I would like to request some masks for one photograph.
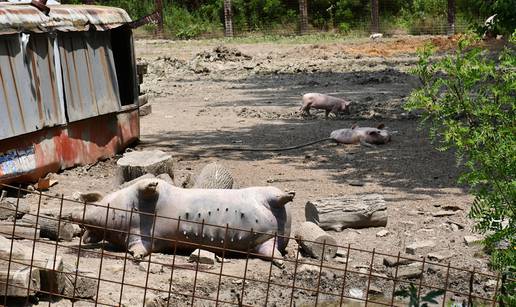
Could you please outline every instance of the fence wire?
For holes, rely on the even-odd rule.
[[[139,35],[150,37],[169,37],[183,39],[233,37],[269,35],[296,35],[328,33],[338,35],[368,35],[375,32],[380,32],[386,35],[403,34],[418,35],[422,34],[439,35],[465,32],[472,25],[466,20],[472,18],[480,20],[482,16],[464,16],[456,7],[450,12],[446,7],[432,8],[417,7],[417,5],[397,0],[339,1],[288,0],[276,1],[251,1],[227,0],[215,2],[201,1],[144,0],[138,1],[103,0],[92,1],[83,0],[83,3],[93,2],[97,4],[120,7],[126,10],[134,20],[156,11],[162,12],[162,18],[157,25],[148,25],[137,31]],[[75,3],[75,1],[65,0],[62,3]]]
[[[12,198],[0,200],[0,216],[9,218],[0,223],[0,301],[6,306],[24,306],[38,302],[44,305],[62,304],[66,306],[265,306],[340,306],[354,303],[379,306],[407,306],[407,298],[397,296],[399,290],[413,288],[418,299],[434,292],[443,307],[453,300],[462,299],[467,306],[479,305],[495,305],[502,285],[500,276],[468,269],[406,256],[400,253],[392,254],[360,249],[349,244],[333,245],[325,242],[302,241],[320,246],[323,254],[329,249],[337,250],[337,258],[327,257],[312,259],[299,247],[285,255],[272,254],[266,257],[256,253],[250,245],[242,249],[228,248],[227,243],[238,234],[273,239],[275,243],[282,239],[297,240],[276,234],[256,232],[252,229],[233,228],[228,225],[217,225],[157,215],[156,213],[105,207],[107,214],[96,219],[105,221],[104,225],[92,224],[84,220],[88,208],[102,206],[6,185],[0,185]],[[138,237],[154,246],[163,243],[170,247],[167,253],[152,253],[141,259],[129,252],[131,248],[129,237]],[[151,221],[149,225],[138,230],[120,227],[108,227],[108,217],[120,216],[129,215],[129,225],[134,219]],[[170,223],[172,235],[155,234],[155,221]],[[216,231],[224,232],[224,240],[217,242],[202,240],[200,235]],[[200,229],[198,240],[190,238],[180,232],[181,225]],[[85,242],[77,237],[84,233],[84,228],[97,235],[95,242]],[[82,217],[81,228],[71,222],[72,218]],[[115,238],[126,243],[121,246],[109,245]],[[213,251],[217,257],[204,255],[205,251]],[[27,199],[37,199],[28,206]],[[358,259],[361,265],[353,264]]]

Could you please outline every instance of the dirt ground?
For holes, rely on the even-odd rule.
[[[347,229],[341,232],[331,232],[340,245],[395,255],[411,243],[427,240],[435,242],[436,246],[414,257],[424,258],[427,252],[450,252],[451,257],[441,263],[488,273],[487,257],[477,245],[465,245],[464,237],[472,234],[472,224],[467,215],[472,199],[466,188],[456,183],[460,170],[452,152],[440,152],[434,149],[425,130],[418,130],[417,114],[406,113],[402,108],[410,92],[419,82],[407,73],[417,60],[415,49],[433,41],[443,52],[454,48],[454,37],[388,37],[376,42],[365,39],[307,44],[283,43],[221,44],[220,41],[182,42],[155,40],[139,40],[135,41],[138,60],[150,63],[142,88],[151,98],[152,114],[141,118],[141,141],[135,149],[160,149],[172,154],[176,162],[175,180],[179,183],[188,173],[195,174],[210,161],[222,164],[232,172],[237,187],[272,185],[285,190],[296,190],[296,196],[291,206],[293,229],[305,220],[304,207],[307,201],[323,197],[376,193],[384,196],[388,207],[388,226],[383,228]],[[338,271],[324,269],[319,290],[327,293],[316,296],[309,290],[290,290],[294,277],[294,264],[289,263],[282,271],[264,260],[251,259],[246,276],[266,281],[270,274],[277,285],[271,285],[267,296],[267,283],[253,282],[245,285],[243,303],[253,305],[284,306],[291,303],[291,294],[295,306],[313,305],[316,300],[329,306],[338,305],[343,278]],[[375,126],[382,122],[395,134],[389,144],[375,148],[325,143],[282,153],[221,151],[224,147],[245,146],[257,148],[289,146],[327,137],[332,130],[349,127],[355,123],[361,126]],[[88,170],[82,166],[53,176],[60,182],[49,191],[70,198],[75,191],[112,191],[114,187],[115,158],[95,165]],[[190,294],[215,298],[219,282],[220,263],[195,275],[191,270],[174,270],[171,289],[180,293],[171,295],[170,306],[183,306],[191,301]],[[120,286],[108,281],[121,281],[124,261],[107,258],[103,260],[99,301],[111,305],[135,306],[143,304],[143,290],[125,285],[120,300]],[[319,92],[347,98],[353,102],[350,116],[325,120],[323,112],[304,119],[298,114],[302,93]],[[231,259],[223,268],[224,273],[242,277],[220,279],[220,298],[236,304],[241,296],[245,259]],[[149,273],[148,286],[156,290],[168,291],[171,269],[164,266]],[[134,284],[144,285],[147,275],[144,268],[128,260],[124,279]],[[347,269],[368,272],[371,253],[351,252]],[[85,252],[79,267],[98,276],[100,256]],[[319,278],[319,271],[297,273],[296,284],[314,289]],[[468,289],[468,276],[455,271],[450,276],[450,287],[463,291]],[[348,275],[344,295],[354,288],[365,292],[365,277]],[[377,280],[378,298],[390,301],[392,282]],[[374,272],[391,276],[394,270],[381,264],[383,257],[377,256],[372,266]],[[441,269],[425,274],[425,280],[443,284],[446,271]],[[475,294],[487,294],[489,280],[475,281]],[[171,264],[173,255],[153,254],[152,260]],[[287,259],[295,259],[297,247],[294,241],[289,242]],[[145,295],[160,298],[165,305],[167,294],[152,290]],[[188,266],[186,253],[176,257],[175,263]],[[55,207],[57,201],[49,200],[42,203],[45,209]],[[215,305],[210,301],[195,300],[195,306]],[[432,215],[445,209],[450,216],[439,217]],[[56,301],[55,306],[68,306],[70,301]],[[388,236],[377,237],[377,232],[388,229]],[[69,261],[76,261],[72,252],[68,251]],[[120,251],[107,251],[119,255],[125,255]],[[448,294],[457,301],[461,296]],[[90,248],[100,252],[99,245]],[[53,246],[40,247],[52,251]],[[77,306],[90,305],[78,301]],[[314,264],[317,260],[302,259]],[[76,238],[70,245],[79,244]],[[335,262],[334,266],[346,266]]]

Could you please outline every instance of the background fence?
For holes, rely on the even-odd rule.
[[[176,238],[172,240],[158,236],[154,231],[141,236],[153,242],[169,241],[171,249],[169,254],[153,253],[137,263],[124,246],[118,247],[105,243],[102,239],[135,235],[130,230],[82,224],[90,229],[97,229],[101,236],[98,243],[83,243],[78,237],[83,231],[69,220],[72,212],[83,216],[88,204],[54,195],[48,195],[0,184],[4,192],[0,201],[0,217],[5,220],[0,223],[0,302],[7,306],[24,306],[38,301],[42,304],[113,306],[302,306],[335,306],[363,304],[377,306],[407,306],[408,296],[422,300],[432,295],[439,305],[448,306],[452,301],[458,306],[495,306],[504,283],[515,283],[513,279],[504,279],[487,272],[479,272],[471,268],[461,268],[396,254],[388,254],[356,248],[348,244],[334,245],[319,242],[323,256],[328,249],[337,249],[337,258],[311,259],[299,248],[285,256],[271,255],[276,260],[285,262],[281,268],[270,261],[259,260],[252,249],[240,250],[227,249],[225,244],[203,244]],[[219,225],[211,225],[179,219],[170,219],[172,225],[191,224],[200,228],[223,231],[226,239],[235,231],[255,233],[251,230],[241,230]],[[129,220],[147,215],[152,220],[168,218],[132,210],[118,213],[129,215]],[[210,258],[199,250],[191,254],[180,251],[185,247],[192,249],[209,249],[217,253],[218,259]],[[396,295],[403,289],[408,289],[405,297]],[[275,240],[281,239],[275,234],[266,234]]]
[[[388,0],[269,0],[197,0],[193,1],[179,0],[142,0],[138,1],[118,0],[83,0],[82,2],[90,4],[98,4],[122,7],[135,19],[156,11],[162,12],[162,17],[156,26],[147,26],[138,34],[157,35],[167,37],[184,38],[262,35],[291,35],[321,33],[330,33],[346,35],[364,35],[377,32],[388,34],[449,34],[466,31],[471,23],[467,21],[480,20],[480,13],[471,8],[467,1],[443,0],[420,0],[416,1]],[[64,0],[63,3],[77,3],[81,0]]]

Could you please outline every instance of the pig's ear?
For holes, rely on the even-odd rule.
[[[345,104],[347,106],[349,106],[351,103],[351,101],[346,101]]]
[[[352,129],[358,128],[358,126],[356,123],[352,125],[351,128]]]
[[[377,128],[377,129],[381,129],[380,130],[385,128],[385,127],[384,123],[382,123],[378,125]]]

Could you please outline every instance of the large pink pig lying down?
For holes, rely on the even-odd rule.
[[[71,219],[86,226],[87,230],[82,237],[84,243],[100,242],[104,237],[108,242],[123,248],[127,247],[135,259],[141,259],[152,252],[174,249],[174,240],[185,241],[177,243],[178,248],[184,247],[193,248],[197,243],[214,247],[220,247],[245,252],[249,250],[266,258],[281,257],[280,251],[284,251],[289,240],[279,236],[289,236],[291,219],[285,205],[294,199],[294,192],[286,193],[274,187],[253,187],[241,189],[185,189],[176,187],[158,179],[142,179],[134,184],[108,195],[94,205],[88,204],[82,220],[82,212],[73,212]],[[151,245],[151,237],[154,231],[154,236],[168,240],[155,240]],[[115,229],[120,231],[106,231],[92,226],[105,227],[109,229]],[[220,227],[202,225],[203,219],[205,224],[220,225]],[[226,236],[225,230],[226,223],[230,229]],[[277,242],[274,241],[274,233],[278,233]],[[232,230],[231,228],[245,229],[249,231]],[[154,225],[154,213],[158,216]],[[178,218],[182,219],[178,228]],[[126,231],[131,231],[128,239]],[[110,209],[108,214],[107,209],[108,204]],[[131,209],[134,209],[131,217]]]

